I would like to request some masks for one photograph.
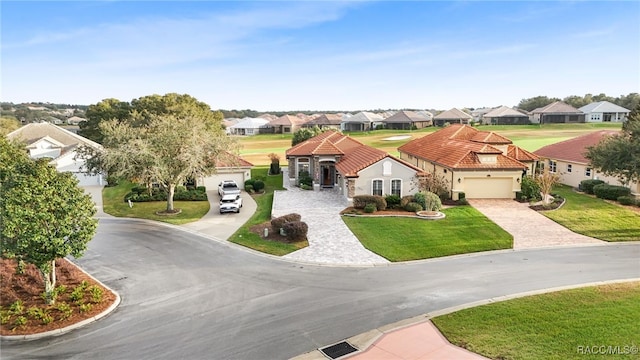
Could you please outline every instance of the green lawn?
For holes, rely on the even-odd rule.
[[[533,296],[467,309],[432,319],[433,323],[441,330],[446,338],[452,343],[492,359],[633,359],[637,359],[639,355],[585,355],[585,347],[620,346],[620,351],[625,351],[624,346],[637,348],[640,344],[638,325],[640,320],[640,282],[634,282],[583,288]]]
[[[126,217],[147,219],[165,222],[178,225],[196,221],[203,217],[209,210],[210,206],[208,201],[174,201],[174,208],[183,210],[179,215],[165,216],[156,215],[155,212],[165,210],[166,208],[166,202],[149,202],[133,203],[133,207],[130,208],[124,201],[124,197],[134,185],[130,182],[126,181],[121,181],[119,185],[114,187],[107,187],[103,189],[103,208],[105,213],[118,217]]]
[[[282,181],[282,174],[275,176],[268,176],[268,167],[254,167],[252,170],[252,178],[261,177],[265,178],[265,190],[264,194],[256,195],[252,195],[257,204],[257,209],[254,215],[235,233],[229,239],[231,242],[245,246],[255,250],[274,255],[281,256],[308,246],[308,242],[304,241],[296,243],[284,243],[264,240],[258,235],[249,230],[251,226],[271,220],[271,212],[273,200],[273,194],[274,190],[283,190]]]
[[[512,248],[513,242],[512,236],[472,207],[468,206],[459,206],[443,210],[446,215],[445,219],[433,221],[413,218],[391,217],[353,217],[343,216],[343,220],[365,247],[391,261],[405,261],[438,257],[475,252]]]
[[[558,223],[577,233],[607,241],[627,241],[640,240],[640,213],[629,210],[620,206],[608,203],[601,199],[575,192],[569,186],[558,186],[553,190],[567,200],[564,206],[558,210],[543,212],[544,215]]]

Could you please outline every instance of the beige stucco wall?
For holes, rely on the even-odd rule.
[[[556,173],[559,174],[561,183],[567,185],[577,188],[582,180],[597,179],[604,181],[609,184],[623,186],[623,185],[617,178],[603,175],[591,168],[591,174],[588,176],[586,172],[588,166],[582,163],[572,162],[560,160],[556,160]],[[640,183],[634,183],[629,186],[633,194],[640,195]],[[545,168],[549,168],[549,159],[540,160],[544,163]],[[571,172],[568,172],[568,165],[571,164]]]
[[[402,180],[401,192],[401,196],[411,195],[418,191],[418,181],[416,175],[417,171],[391,158],[385,158],[362,170],[358,173],[359,177],[355,179],[355,195],[372,195],[372,180],[379,179],[383,181],[383,196],[391,194],[391,180],[398,179]],[[386,163],[390,170],[385,174],[384,169]]]

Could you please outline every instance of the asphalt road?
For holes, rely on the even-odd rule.
[[[136,220],[120,219],[101,219],[97,235],[83,258],[77,261],[83,268],[120,293],[123,301],[117,310],[99,321],[61,336],[41,340],[1,343],[0,358],[5,359],[281,359],[288,358],[384,325],[432,311],[479,300],[533,290],[591,282],[640,277],[640,243],[503,252],[367,268],[322,267],[296,264],[259,255],[173,228]]]

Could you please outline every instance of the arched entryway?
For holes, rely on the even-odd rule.
[[[335,163],[333,162],[320,162],[320,186],[324,188],[334,188],[336,180],[336,176]]]

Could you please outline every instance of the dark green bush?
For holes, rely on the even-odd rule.
[[[197,191],[206,192],[206,187],[204,186],[198,186],[194,188],[196,189],[195,190]]]
[[[618,202],[623,205],[636,205],[636,200],[634,197],[630,196],[621,196],[617,198],[617,200]]]
[[[291,213],[271,220],[271,226],[273,231],[277,233],[279,233],[281,228],[283,228],[284,224],[291,222],[299,222],[301,219],[301,215],[300,215],[296,213]]]
[[[353,207],[357,209],[364,209],[365,206],[370,203],[374,204],[378,210],[385,210],[387,207],[387,203],[384,197],[376,195],[358,195],[353,197]]]
[[[131,189],[131,191],[124,196],[124,203],[130,200],[133,202],[167,201],[167,194],[159,188],[153,188],[150,195],[147,186],[136,186]],[[182,186],[178,186],[174,195],[174,201],[207,201],[208,199],[206,191],[197,189],[188,190]]]
[[[629,196],[631,192],[630,189],[622,186],[618,186],[606,184],[598,184],[593,187],[594,194],[599,198],[610,200],[616,200],[622,196]]]
[[[397,208],[399,207],[401,202],[401,198],[399,196],[395,195],[387,195],[385,198],[385,200],[387,204],[387,208]]]
[[[265,187],[265,183],[264,182],[260,180],[256,180],[253,185],[254,190],[257,192],[258,192],[262,191]]]
[[[247,188],[247,186],[251,186],[252,190],[254,185],[255,179],[249,179],[244,182],[245,190],[248,191]]]
[[[311,187],[313,183],[313,181],[308,171],[302,171],[299,175],[298,179],[299,185],[305,185]]]
[[[458,199],[461,200],[466,198],[466,194],[464,192],[460,192],[458,195]]]
[[[294,242],[306,240],[308,231],[308,226],[306,223],[299,221],[292,221],[284,224],[283,229],[286,237],[289,242]]]
[[[594,194],[594,187],[597,185],[604,184],[604,181],[596,179],[587,179],[589,180],[584,180],[580,182],[579,189],[588,194]]]
[[[408,202],[404,207],[405,210],[411,212],[415,212],[422,211],[424,208],[419,203],[415,202]]]
[[[521,200],[540,200],[541,198],[540,191],[540,187],[531,176],[523,176],[521,183]]]
[[[106,187],[113,187],[118,185],[121,179],[115,176],[109,175],[108,177],[107,175],[106,182],[107,182]]]
[[[422,209],[426,209],[426,203],[425,194],[420,192],[415,194],[414,195],[414,199],[413,201],[421,205]]]
[[[373,203],[369,203],[365,205],[364,210],[365,213],[372,213],[376,211],[377,211],[376,205]]]
[[[254,191],[253,185],[245,185],[245,191],[249,193],[253,193]]]

